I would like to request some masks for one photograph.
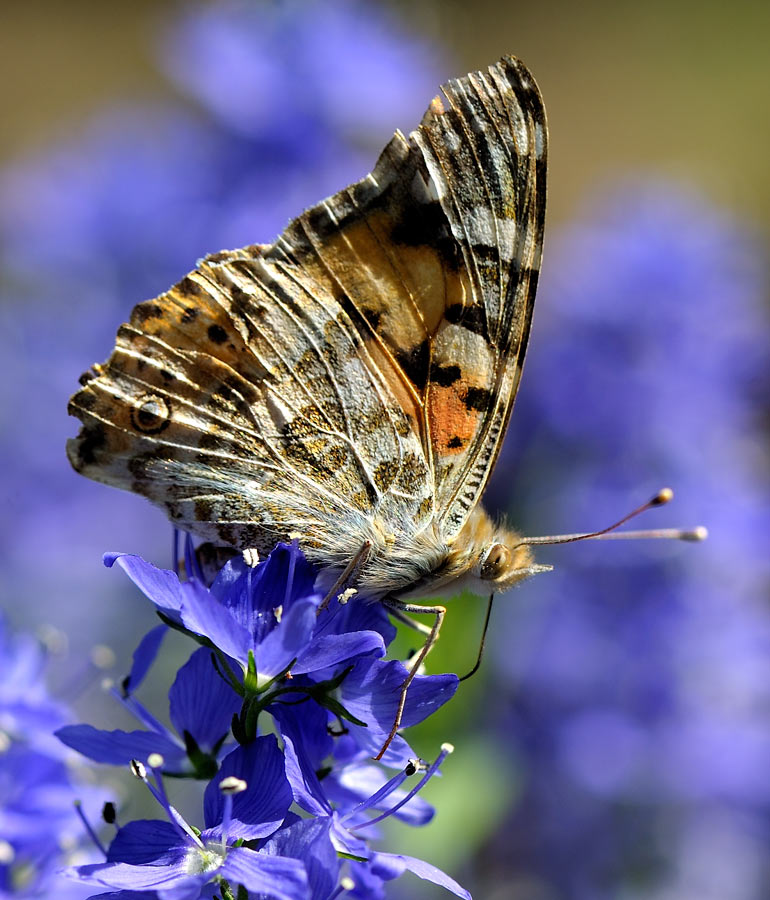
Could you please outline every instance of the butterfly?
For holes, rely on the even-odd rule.
[[[137,305],[119,332],[111,358],[86,373],[68,408],[84,424],[67,449],[73,468],[92,479],[141,494],[164,509],[175,526],[221,545],[267,552],[279,541],[297,538],[307,557],[320,568],[320,583],[331,592],[347,583],[369,598],[381,599],[399,618],[405,612],[432,612],[436,638],[445,608],[411,601],[467,588],[484,595],[504,590],[540,569],[514,530],[495,524],[479,504],[508,423],[521,376],[540,266],[545,213],[547,134],[544,106],[533,77],[519,60],[507,56],[489,68],[443,84],[415,132],[394,134],[369,175],[297,216],[273,243],[211,254],[165,294]]]

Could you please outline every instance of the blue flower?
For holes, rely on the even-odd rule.
[[[300,675],[351,662],[360,655],[374,653],[382,655],[386,649],[382,635],[376,631],[357,631],[343,634],[323,633],[323,623],[319,625],[318,608],[323,598],[314,592],[315,574],[296,544],[279,544],[265,560],[252,567],[240,556],[226,563],[209,589],[198,577],[181,583],[174,572],[160,570],[136,556],[109,553],[104,560],[109,567],[117,563],[168,619],[190,633],[206,640],[230,659],[239,663],[245,677],[254,668],[254,690],[262,690],[276,678],[291,669],[292,675]]]
[[[175,731],[171,731],[132,696],[115,695],[147,728],[128,732],[120,730],[104,731],[85,724],[59,728],[54,734],[65,744],[97,762],[121,765],[126,765],[133,759],[144,761],[153,753],[162,755],[165,761],[164,770],[178,775],[186,773],[209,778],[216,770],[216,761],[229,749],[225,741],[230,729],[232,718],[240,708],[240,698],[223,678],[218,676],[212,663],[210,650],[201,647],[179,671],[169,693],[169,715]]]
[[[250,567],[240,555],[227,562],[208,589],[198,576],[182,582],[172,571],[158,569],[137,556],[109,553],[105,558],[107,565],[119,565],[155,605],[168,622],[205,642],[217,652],[219,669],[208,673],[220,692],[228,679],[231,691],[243,701],[236,738],[251,740],[260,711],[278,715],[283,705],[313,699],[329,711],[320,727],[326,735],[330,716],[346,720],[342,733],[349,735],[362,755],[374,755],[385,741],[395,720],[400,688],[409,672],[401,662],[381,659],[394,632],[381,605],[358,600],[344,605],[335,600],[321,611],[321,595],[314,593],[315,574],[296,544],[279,544],[266,560]],[[187,749],[161,726],[153,727],[152,733],[99,732],[85,725],[60,731],[63,741],[102,762],[123,762],[127,753],[141,759],[154,749],[177,766]],[[458,683],[455,675],[416,676],[409,690],[402,725],[418,724],[452,696]],[[400,766],[414,754],[400,735],[382,758],[387,765]],[[147,654],[135,655],[135,666],[145,671],[159,644],[153,639],[147,643]],[[201,723],[183,727],[201,748],[197,736]],[[191,678],[205,678],[205,671],[196,669]],[[188,569],[194,570],[193,554],[188,552]],[[141,715],[141,708],[132,700],[134,711]],[[207,667],[204,656],[198,666]]]
[[[169,821],[145,820],[131,822],[119,829],[108,850],[106,862],[76,867],[70,874],[85,883],[118,890],[116,898],[134,896],[132,892],[161,891],[163,896],[187,900],[210,895],[207,886],[225,881],[233,887],[243,885],[247,890],[275,900],[304,900],[307,895],[307,878],[304,866],[297,860],[265,853],[243,846],[242,842],[269,836],[285,820],[291,800],[291,792],[283,770],[283,756],[273,736],[259,738],[247,747],[239,747],[226,757],[219,773],[206,790],[204,808],[206,828],[199,833],[189,826],[169,802],[158,770],[153,772],[154,785],[139,763],[134,768],[167,813]]]
[[[410,856],[372,851],[367,842],[378,835],[376,824],[394,815],[416,824],[426,824],[432,817],[432,809],[416,795],[439,770],[440,765],[453,748],[445,744],[436,760],[429,767],[416,760],[410,760],[404,769],[388,780],[377,766],[349,766],[320,780],[314,763],[303,744],[294,740],[295,729],[287,728],[284,720],[282,733],[286,758],[286,771],[297,803],[314,817],[312,826],[304,821],[274,835],[273,845],[304,859],[304,845],[309,842],[321,854],[324,846],[331,845],[340,854],[350,859],[349,875],[354,896],[379,896],[382,885],[408,871],[469,900],[470,894],[446,874],[428,863]],[[418,772],[424,773],[418,783],[409,791],[401,790],[401,784]],[[358,894],[356,889],[366,885],[366,893]],[[339,878],[340,865],[338,861],[336,874]],[[329,897],[328,893],[317,896]]]
[[[71,714],[64,704],[53,699],[47,690],[44,678],[48,660],[42,646],[30,635],[10,632],[4,619],[0,616],[0,896],[25,898],[55,896],[73,900],[85,897],[83,890],[58,878],[58,871],[81,847],[75,837],[83,832],[74,804],[77,797],[94,812],[102,801],[102,792],[78,783],[75,772],[68,766],[63,749],[52,736],[51,729],[64,722]]]

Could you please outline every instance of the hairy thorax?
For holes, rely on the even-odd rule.
[[[494,522],[481,507],[477,505],[459,533],[451,542],[444,539],[437,524],[433,523],[419,532],[410,534],[405,530],[397,534],[389,533],[375,521],[367,538],[372,548],[352,583],[360,593],[371,598],[389,596],[401,599],[414,599],[438,596],[453,596],[465,590],[482,596],[506,590],[542,568],[534,565],[530,547],[521,543],[521,538],[516,532]],[[322,582],[332,582],[339,572],[328,571],[323,573]]]

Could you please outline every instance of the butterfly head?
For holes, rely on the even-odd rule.
[[[505,591],[524,579],[540,572],[550,571],[551,567],[535,564],[531,547],[524,544],[518,533],[494,522],[481,507],[477,506],[471,513],[460,532],[449,545],[439,564],[428,577],[411,589],[405,596],[420,597],[454,593],[466,590],[481,596]]]
[[[486,587],[486,593],[504,592],[520,581],[536,573],[551,570],[550,566],[535,565],[530,547],[520,543],[517,533],[500,527],[491,542],[481,548],[476,576],[481,583],[481,594]]]

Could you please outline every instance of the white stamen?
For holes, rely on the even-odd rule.
[[[242,553],[244,561],[249,567],[253,567],[257,566],[260,560],[258,551],[254,548],[247,548]]]
[[[222,780],[219,784],[219,789],[222,793],[234,795],[242,792],[247,789],[247,782],[234,776],[229,776],[222,779]]]
[[[338,601],[340,605],[346,605],[355,594],[358,593],[357,588],[350,587],[338,595]]]

